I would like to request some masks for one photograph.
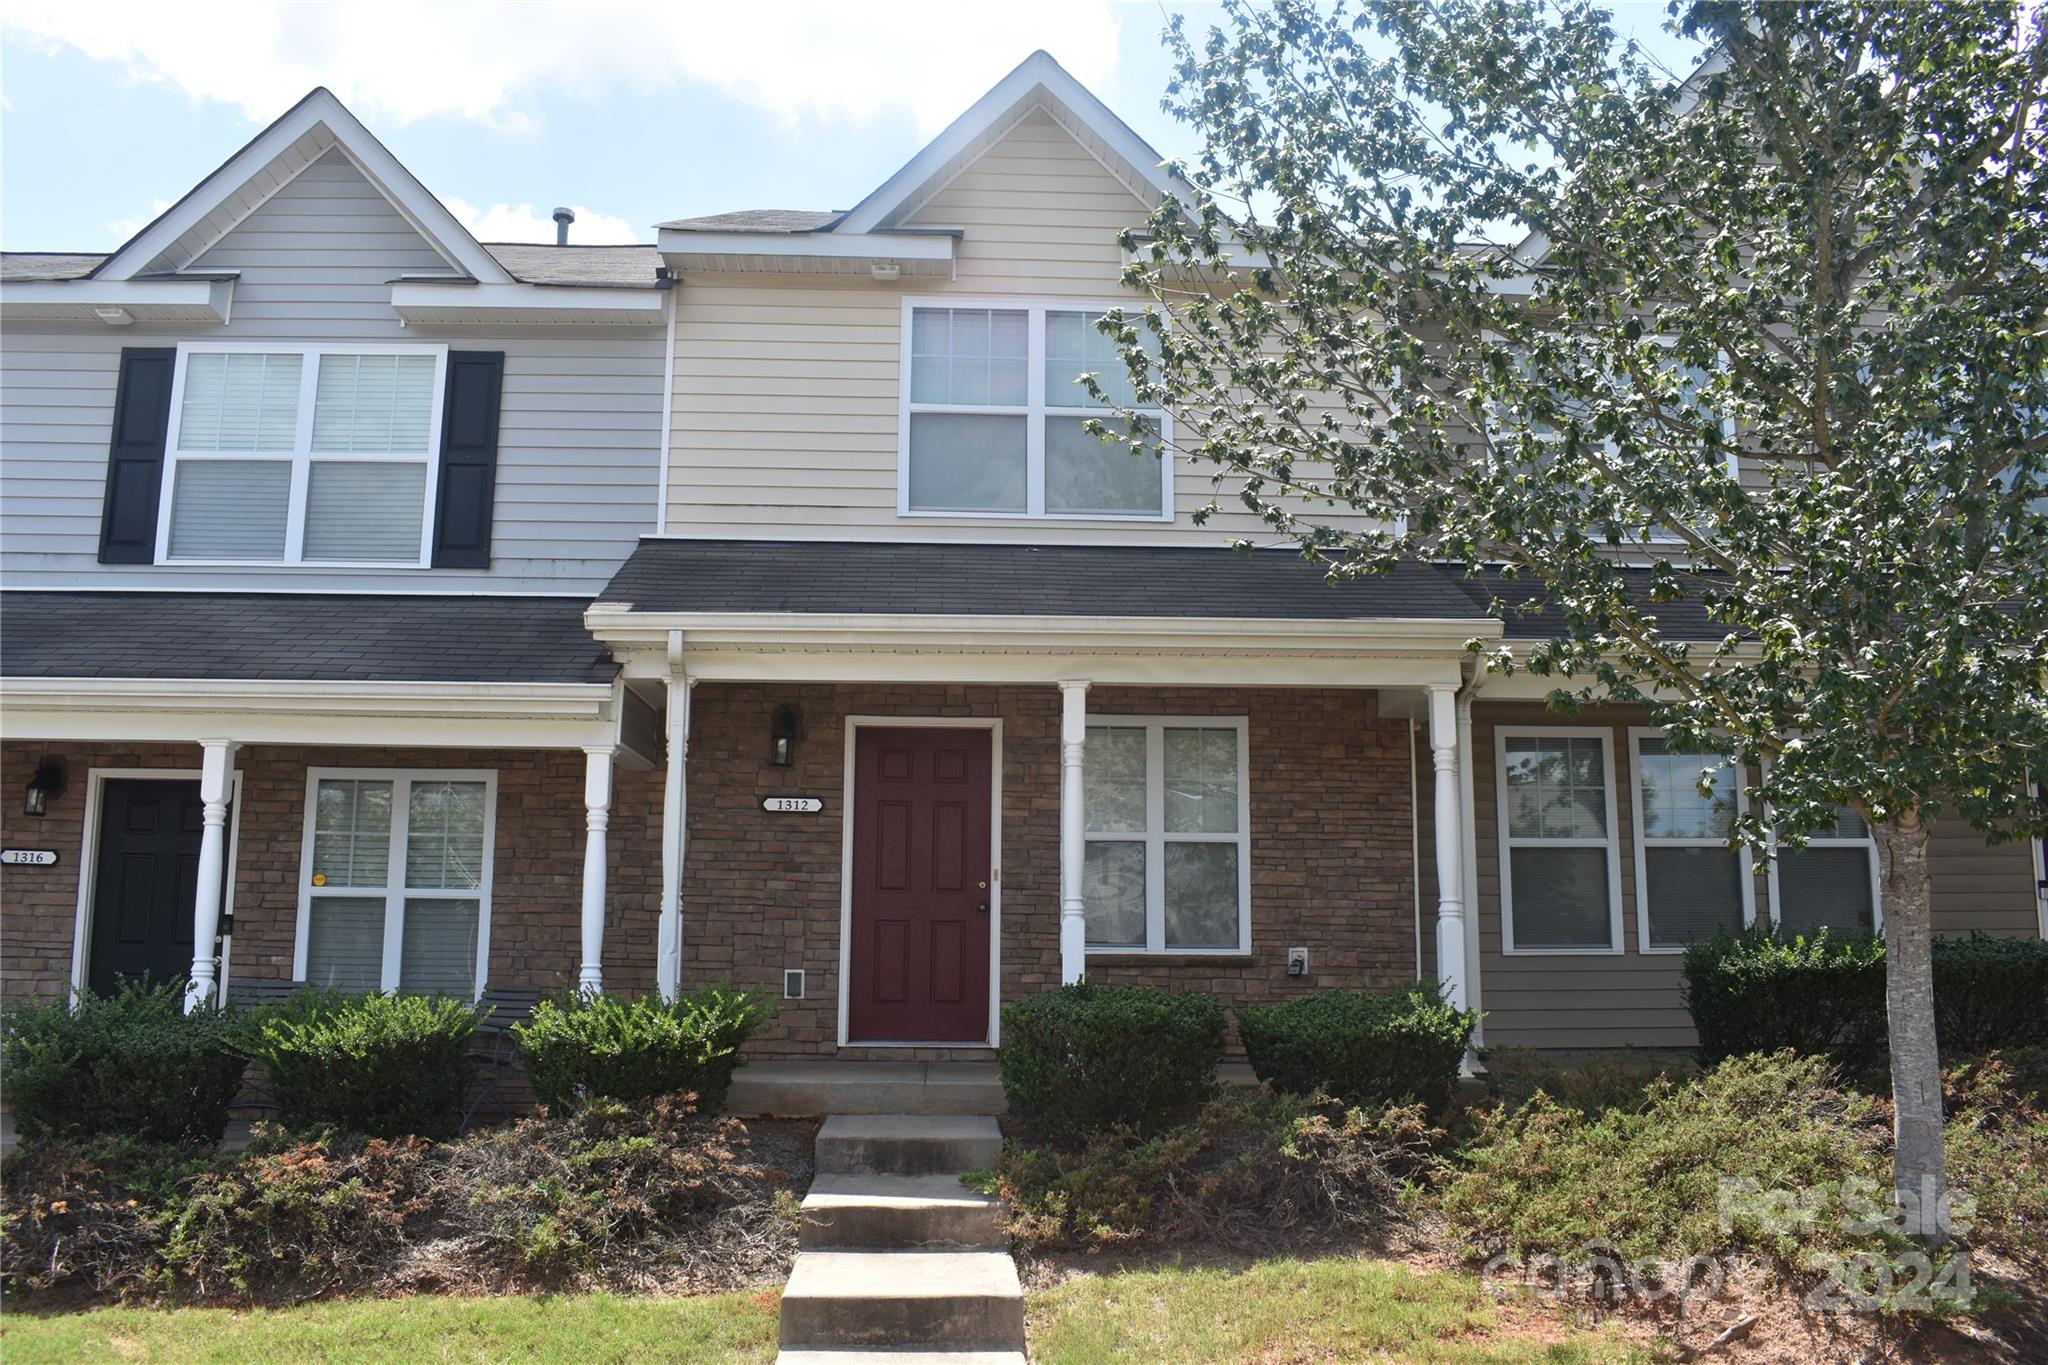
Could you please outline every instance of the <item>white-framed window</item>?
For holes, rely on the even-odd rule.
[[[1084,875],[1088,951],[1100,953],[1240,953],[1250,951],[1250,866],[1247,725],[1245,717],[1189,716],[1096,716],[1088,722],[1084,763],[1086,827]]]
[[[1832,822],[1808,836],[1805,849],[1782,848],[1775,850],[1768,876],[1769,909],[1773,925],[1785,933],[1807,933],[1826,927],[1836,934],[1876,933],[1882,928],[1879,864],[1876,842],[1865,820],[1851,808],[1838,807]]]
[[[1610,731],[1604,728],[1505,726],[1496,728],[1503,949],[1506,953],[1611,954],[1623,951],[1619,850]]]
[[[1655,728],[1633,727],[1630,731],[1638,948],[1643,953],[1681,952],[1688,943],[1711,937],[1716,930],[1739,931],[1754,920],[1754,876],[1748,852],[1731,842],[1736,820],[1746,806],[1746,796],[1736,768],[1725,764],[1715,769],[1710,792],[1700,790],[1700,775],[1723,756],[1674,748]]]
[[[1161,444],[1170,431],[1165,413],[1149,410],[1150,454],[1133,454],[1126,442],[1098,440],[1082,427],[1107,412],[1076,380],[1091,372],[1108,397],[1127,406],[1133,397],[1124,360],[1095,324],[1115,304],[908,298],[903,302],[899,434],[899,514],[906,516],[1020,517],[1159,521],[1172,519],[1170,467]]]
[[[497,774],[489,770],[464,771],[318,768],[309,770],[293,977],[318,987],[473,998],[481,992],[487,973]]]
[[[157,563],[208,565],[343,565],[363,567],[425,567],[430,559],[447,353],[445,345],[205,343],[179,345],[159,513]]]

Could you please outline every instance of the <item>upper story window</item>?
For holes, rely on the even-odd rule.
[[[418,567],[428,564],[447,352],[445,346],[287,345],[259,343],[181,345],[173,390],[157,541],[159,562],[184,564],[330,564]]]
[[[1148,454],[1133,454],[1126,443],[1099,440],[1082,428],[1105,411],[1076,380],[1083,372],[1095,374],[1104,392],[1116,403],[1129,404],[1132,396],[1123,357],[1095,327],[1105,308],[1029,302],[976,305],[910,300],[905,302],[900,440],[899,513],[910,515],[1170,520],[1169,467],[1155,438]],[[1148,434],[1163,438],[1166,418],[1154,410]]]

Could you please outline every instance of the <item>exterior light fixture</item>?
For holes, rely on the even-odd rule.
[[[41,818],[46,816],[49,802],[62,795],[65,785],[65,772],[60,760],[46,756],[39,763],[28,785],[24,805],[24,814],[29,817]]]
[[[876,282],[891,283],[898,281],[901,277],[901,262],[891,261],[876,261],[870,265],[871,276]]]
[[[775,709],[771,727],[771,765],[777,767],[786,768],[794,766],[794,749],[801,733],[801,713],[797,705],[784,703]]]

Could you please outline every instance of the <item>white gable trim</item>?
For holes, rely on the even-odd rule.
[[[323,128],[342,152],[423,238],[456,268],[485,284],[511,284],[515,280],[423,185],[326,88],[318,88],[270,125],[162,215],[139,232],[92,273],[95,279],[126,280],[135,276],[213,213],[230,195],[309,133]]]
[[[1043,50],[1033,53],[831,229],[832,234],[866,234],[914,202],[927,198],[926,186],[991,131],[1007,123],[1019,108],[1051,102],[1063,107],[1162,196],[1186,199],[1186,186],[1162,167],[1160,154]]]

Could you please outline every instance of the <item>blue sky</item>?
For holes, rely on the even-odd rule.
[[[690,0],[594,0],[495,6],[367,0],[339,4],[273,2],[203,11],[147,0],[11,0],[0,20],[0,247],[10,250],[111,250],[317,83],[332,87],[409,168],[487,240],[551,238],[553,205],[579,206],[576,240],[652,240],[651,224],[668,218],[747,207],[842,208],[856,202],[1029,51],[1043,46],[1167,156],[1192,153],[1191,138],[1157,108],[1167,76],[1161,4],[1094,0],[1035,0],[1023,6],[969,0],[707,3]],[[1684,49],[1661,33],[1662,3],[1617,5],[1618,25],[1671,60]],[[1216,6],[1184,4],[1191,24],[1214,20]]]

